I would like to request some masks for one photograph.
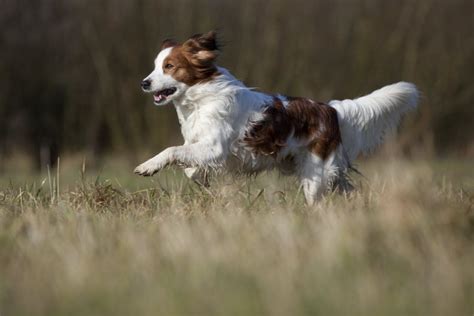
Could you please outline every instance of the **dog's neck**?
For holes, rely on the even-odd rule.
[[[247,89],[243,84],[234,77],[225,69],[218,67],[220,75],[213,79],[213,80],[197,84],[188,88],[186,92],[179,98],[175,99],[173,102],[177,112],[179,120],[182,125],[185,122],[194,114],[205,108],[205,106],[214,103],[224,103],[229,102],[230,98],[234,97],[236,92],[243,89]]]

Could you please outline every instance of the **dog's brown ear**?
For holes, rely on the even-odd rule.
[[[161,50],[178,45],[178,44],[175,40],[171,39],[166,39],[162,42],[161,49]]]
[[[195,44],[197,48],[204,50],[214,51],[215,50],[219,50],[219,46],[217,40],[217,32],[215,31],[209,31],[209,32],[202,34],[196,34],[190,37],[189,42]]]
[[[193,55],[193,57],[199,60],[207,62],[211,62],[215,60],[219,53],[219,45],[217,41],[217,35],[215,31],[211,31],[204,34],[197,34],[190,37],[183,45],[183,49],[187,52]]]

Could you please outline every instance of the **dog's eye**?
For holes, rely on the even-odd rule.
[[[169,63],[165,65],[165,69],[170,69],[174,67],[174,65],[173,65]]]

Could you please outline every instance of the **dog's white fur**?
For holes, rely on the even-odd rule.
[[[275,157],[254,154],[241,141],[250,121],[258,120],[265,106],[272,102],[273,96],[247,88],[224,68],[218,68],[219,75],[209,81],[189,86],[163,73],[163,61],[170,52],[171,48],[166,48],[159,53],[155,61],[155,69],[146,79],[152,82],[150,90],[156,91],[173,87],[177,88],[176,92],[158,105],[163,105],[172,102],[176,109],[185,143],[181,146],[170,147],[137,167],[134,172],[143,175],[152,175],[169,165],[176,164],[184,166],[186,175],[205,185],[207,170],[224,170],[236,173],[253,173],[276,168],[285,173],[297,175],[300,179],[307,202],[312,205],[331,185],[340,184],[343,188],[346,184],[344,175],[354,159],[361,153],[368,153],[383,142],[385,135],[396,128],[403,114],[416,107],[419,95],[415,86],[410,83],[402,82],[387,86],[368,95],[354,100],[332,101],[328,104],[337,110],[342,140],[342,144],[325,160],[308,151],[304,140],[293,138],[288,139],[286,148]],[[283,103],[287,101],[285,97],[279,96]],[[287,159],[290,155],[294,158],[291,162]]]

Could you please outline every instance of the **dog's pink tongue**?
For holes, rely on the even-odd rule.
[[[158,94],[160,95],[154,95],[154,99],[156,102],[160,102],[166,98],[163,94]]]

